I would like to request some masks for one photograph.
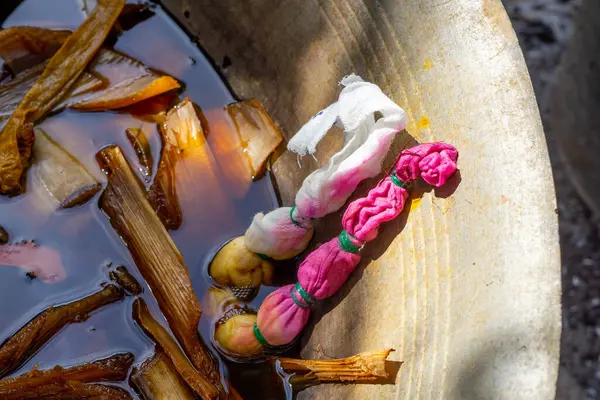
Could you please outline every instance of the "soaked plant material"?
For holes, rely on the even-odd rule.
[[[89,314],[107,305],[122,299],[124,295],[122,290],[113,285],[107,285],[100,291],[76,301],[60,306],[52,306],[35,317],[0,346],[0,377],[3,377],[15,371],[19,368],[57,333],[64,327],[69,324],[85,320]]]
[[[83,96],[68,106],[71,108],[86,111],[99,111],[124,108],[170,91],[181,88],[179,82],[170,76],[162,76],[146,67],[141,62],[113,50],[102,49],[90,67],[90,70],[108,79],[109,83],[107,88]]]
[[[128,128],[126,131],[127,138],[134,149],[138,158],[140,169],[145,179],[149,179],[152,175],[153,159],[149,142],[147,137],[143,130],[134,128]]]
[[[189,213],[185,218],[193,218],[198,213],[211,210],[209,217],[214,219],[212,223],[224,224],[231,214],[231,204],[221,185],[218,166],[204,134],[201,118],[193,103],[186,99],[166,114],[164,123],[159,126],[163,145],[160,162],[154,184],[150,188],[148,196],[151,204],[165,225],[169,229],[177,229],[180,225],[183,217],[181,209],[186,208]]]
[[[143,399],[148,400],[161,400],[165,399],[190,400],[195,400],[196,398],[193,392],[178,372],[169,357],[162,351],[158,351],[156,354],[147,360],[138,368],[134,369],[131,378],[131,382]]]
[[[22,191],[22,176],[29,163],[32,142],[20,147],[19,142],[22,138],[22,128],[28,124],[36,122],[54,108],[68,92],[98,51],[125,4],[125,0],[99,0],[97,6],[91,14],[89,18],[80,25],[75,32],[66,39],[61,47],[50,60],[41,76],[27,93],[0,133],[0,194],[15,194]]]
[[[85,203],[101,189],[101,185],[79,161],[40,129],[36,128],[35,133],[36,138],[34,147],[35,175],[55,203],[57,208],[71,208]]]
[[[44,71],[46,64],[39,64],[18,74],[8,83],[0,86],[0,128],[3,128],[8,120],[24,97]],[[106,87],[109,83],[103,78],[94,73],[84,72],[73,86],[70,91],[65,97],[65,100],[55,107],[52,111],[57,111],[68,105],[73,101],[72,99],[90,92]]]
[[[99,382],[104,382],[108,381],[119,382],[126,379],[130,368],[134,360],[134,356],[130,353],[124,353],[115,355],[110,357],[74,367],[66,368],[58,366],[48,370],[38,370],[37,368],[16,377],[0,381],[0,398],[7,400],[14,399],[38,398],[34,395],[41,396],[48,396],[48,392],[53,395],[56,395],[57,384],[73,381],[80,383]]]
[[[99,164],[108,176],[108,184],[99,202],[100,207],[110,219],[111,224],[125,242],[137,266],[150,287],[173,332],[195,367],[217,387],[221,387],[219,374],[216,362],[199,337],[197,330],[201,313],[201,307],[194,293],[188,271],[179,252],[168,233],[146,199],[146,194],[127,162],[119,147],[111,146],[100,151],[97,156]]]
[[[75,381],[63,381],[59,380],[54,382],[50,382],[43,386],[35,388],[31,391],[22,391],[2,397],[3,400],[15,400],[42,399],[65,400],[83,399],[106,400],[132,400],[131,395],[124,390],[120,388],[98,384],[88,384]]]
[[[128,295],[138,295],[142,293],[143,289],[139,282],[129,272],[125,266],[119,266],[109,273],[111,280],[115,282],[125,290]]]
[[[268,159],[283,141],[283,136],[271,119],[267,113],[263,105],[256,99],[251,99],[228,105],[227,110],[236,127],[241,143],[248,158],[251,172],[253,179],[257,179],[263,176]]]
[[[206,400],[219,398],[219,392],[216,387],[209,382],[204,376],[200,375],[181,350],[179,346],[166,330],[152,317],[145,303],[142,299],[137,299],[133,305],[133,318],[149,337],[159,344],[164,351],[168,355],[176,370],[192,389],[199,395]]]
[[[25,70],[42,63],[54,55],[64,42],[73,32],[65,30],[52,30],[38,27],[20,26],[13,26],[0,31],[0,57],[10,69],[12,73],[16,75]]]

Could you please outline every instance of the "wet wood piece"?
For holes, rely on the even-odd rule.
[[[130,381],[136,390],[144,400],[196,400],[195,395],[177,371],[170,359],[163,351],[158,350],[155,355],[148,359],[138,368],[134,369]]]
[[[100,291],[76,301],[60,306],[52,306],[40,313],[8,339],[0,347],[0,377],[3,377],[15,371],[40,349],[49,340],[64,327],[69,324],[86,320],[89,314],[108,304],[121,300],[124,295],[123,291],[114,285],[107,285]]]
[[[21,137],[20,130],[27,124],[35,123],[53,109],[69,91],[91,61],[104,41],[125,4],[125,0],[99,0],[97,5],[88,18],[65,40],[60,48],[49,61],[44,71],[19,104],[0,133],[0,193],[7,194],[19,194],[22,190],[21,182],[23,174],[29,163],[27,155],[31,148],[32,142],[27,146],[19,146],[18,142]]]
[[[126,131],[126,136],[136,153],[140,167],[140,171],[145,179],[149,179],[152,175],[153,159],[150,145],[146,135],[142,129],[132,128],[128,128]]]
[[[191,218],[195,221],[194,228],[197,235],[199,230],[216,225],[226,227],[233,213],[233,206],[223,187],[218,164],[206,140],[202,122],[203,117],[191,101],[187,98],[169,111],[159,129],[163,143],[160,162],[155,180],[149,191],[150,202],[165,225],[170,229],[178,228],[185,213],[185,218]]]
[[[194,293],[188,271],[179,252],[165,228],[147,200],[141,184],[132,171],[119,147],[111,146],[103,149],[96,156],[101,168],[105,171],[108,177],[108,184],[99,201],[100,207],[110,219],[111,224],[127,245],[136,264],[152,291],[173,332],[195,367],[215,385],[221,390],[220,378],[216,362],[212,355],[201,341],[197,329],[201,313],[201,307]]]
[[[58,381],[56,382],[51,382],[41,387],[36,388],[31,391],[21,391],[17,393],[7,395],[2,397],[3,400],[27,400],[32,399],[73,400],[85,399],[102,400],[132,400],[131,394],[120,388],[99,384],[89,384],[76,381]]]
[[[0,31],[0,57],[9,68],[13,74],[18,74],[34,65],[42,63],[49,58],[61,47],[64,42],[73,32],[65,30],[52,30],[43,28],[24,26],[9,27]]]
[[[205,400],[215,399],[219,398],[219,392],[216,387],[209,382],[206,378],[200,375],[181,350],[179,346],[166,330],[156,321],[150,313],[143,299],[137,299],[133,305],[133,318],[149,337],[159,344],[168,356],[173,364],[176,370],[192,389]]]
[[[235,126],[245,153],[248,159],[250,169],[253,179],[261,178],[264,173],[268,159],[283,141],[283,135],[268,115],[263,105],[256,98],[235,103],[227,106],[227,111]]]
[[[18,399],[27,398],[36,393],[40,396],[45,396],[47,392],[49,388],[55,388],[57,384],[73,381],[81,383],[98,382],[119,382],[126,379],[130,368],[134,360],[134,356],[130,353],[123,353],[114,355],[110,357],[85,364],[67,368],[57,366],[48,370],[39,370],[35,368],[28,372],[13,378],[2,380],[0,382],[0,398],[5,399]],[[54,389],[49,390],[52,393]]]
[[[118,266],[112,271],[110,271],[109,276],[111,280],[115,282],[122,288],[123,288],[128,295],[138,295],[142,293],[143,289],[139,282],[129,272],[126,267],[122,266]]]
[[[35,132],[35,143],[33,148],[35,163],[35,176],[46,190],[58,209],[74,207],[85,203],[101,189],[101,184],[91,174],[75,157],[65,150],[42,130],[36,127]]]
[[[47,63],[43,63],[21,72],[6,84],[0,86],[0,128],[3,128],[10,117],[24,97],[44,71]],[[102,88],[108,86],[108,82],[102,77],[94,73],[84,72],[79,78],[70,90],[63,101],[52,110],[58,111],[67,105],[71,103],[72,99]]]

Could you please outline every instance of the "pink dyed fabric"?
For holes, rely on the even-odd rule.
[[[351,241],[359,247],[377,237],[379,227],[382,223],[396,218],[402,211],[408,196],[408,190],[395,184],[390,177],[386,177],[363,198],[356,200],[349,205],[342,219],[342,227],[353,237]],[[326,299],[336,293],[346,281],[362,259],[358,253],[348,252],[342,249],[339,238],[334,238],[311,253],[301,264],[298,271],[298,281],[303,289],[316,300]],[[258,328],[268,343],[275,346],[288,344],[302,331],[310,315],[310,307],[295,290],[293,285],[287,285],[275,291],[266,298],[258,312],[257,321]],[[422,177],[428,183],[437,187],[444,185],[456,171],[457,151],[453,146],[443,143],[421,144],[402,152],[395,166],[398,178],[407,183]]]
[[[359,199],[351,203],[343,216],[342,223],[343,228],[350,234],[362,242],[367,242],[373,240],[378,234],[378,228],[381,223],[394,219],[400,214],[408,197],[408,191],[393,183],[389,177],[387,177],[369,192],[367,197]]]

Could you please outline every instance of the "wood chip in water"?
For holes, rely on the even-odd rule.
[[[147,200],[145,191],[129,165],[119,147],[111,145],[101,150],[97,155],[98,163],[108,176],[108,184],[99,201],[100,207],[109,218],[112,226],[126,244],[137,266],[153,293],[173,332],[195,367],[215,385],[221,390],[219,371],[215,360],[200,338],[197,330],[201,314],[201,308],[193,290],[188,270],[179,251],[165,228]]]
[[[225,192],[218,164],[205,137],[200,114],[192,102],[187,98],[167,113],[164,123],[159,126],[163,145],[160,162],[155,181],[149,191],[150,202],[165,225],[170,229],[180,224],[183,216],[182,208],[186,213],[185,217],[195,220],[194,234],[199,235],[202,228],[206,234],[211,226],[220,226],[224,229],[231,221],[233,213],[233,204]]]
[[[234,123],[249,162],[251,172],[253,179],[258,179],[264,174],[267,162],[269,158],[283,141],[283,136],[277,127],[273,122],[267,113],[263,105],[257,99],[251,99],[228,105],[227,110]]]
[[[140,170],[146,180],[152,176],[153,159],[150,145],[146,135],[142,129],[132,128],[128,128],[126,131],[126,136],[136,153],[140,166]]]
[[[146,360],[139,368],[134,369],[130,379],[137,392],[146,400],[195,400],[196,398],[193,392],[178,372],[169,357],[162,350],[158,350],[155,355]]]
[[[89,314],[107,305],[123,299],[124,294],[121,289],[113,285],[107,285],[100,291],[76,301],[59,306],[51,306],[39,314],[4,342],[0,347],[0,378],[12,373],[18,369],[64,327],[69,324],[85,320]]]
[[[101,185],[81,163],[39,128],[35,128],[36,141],[34,145],[35,175],[51,197],[55,202],[57,208],[71,208],[85,203],[101,189]]]
[[[26,156],[31,149],[33,141],[27,146],[19,146],[20,131],[25,125],[34,123],[43,117],[57,105],[70,90],[95,55],[107,36],[125,4],[125,0],[99,0],[97,5],[88,18],[65,40],[60,48],[49,61],[44,71],[24,97],[15,110],[0,133],[0,193],[7,194],[19,194],[23,189],[21,180],[25,170],[29,165],[29,160]]]
[[[81,97],[69,100],[69,107],[84,111],[98,111],[124,108],[154,97],[180,88],[179,81],[169,76],[163,75],[147,67],[141,62],[126,55],[111,49],[101,49],[88,70],[108,80],[108,86],[104,89],[80,96]]]
[[[78,381],[69,380],[65,381],[57,380],[57,381],[49,383],[42,387],[36,388],[31,391],[22,391],[2,397],[3,400],[32,400],[37,399],[68,400],[81,399],[108,400],[133,400],[130,394],[126,391],[120,388],[106,385],[82,383]]]
[[[64,42],[73,32],[65,30],[52,30],[44,28],[25,26],[13,26],[0,31],[0,57],[10,68],[14,74],[18,74],[34,65],[42,63],[54,55]]]
[[[109,273],[111,280],[117,283],[121,287],[125,290],[128,295],[138,295],[142,293],[143,289],[139,282],[134,278],[125,266],[119,266]]]
[[[118,382],[123,381],[127,378],[129,370],[134,360],[134,356],[130,353],[121,353],[107,358],[68,368],[57,366],[51,369],[43,370],[34,369],[21,375],[8,379],[0,380],[0,398],[5,400],[35,398],[36,395],[41,396],[56,395],[57,383],[62,382],[73,381],[81,383],[100,382]]]
[[[219,390],[197,371],[182,351],[179,346],[166,330],[152,317],[143,299],[136,299],[133,305],[133,318],[149,337],[155,341],[165,352],[168,355],[176,370],[192,389],[205,400],[219,399]]]
[[[0,129],[4,127],[6,123],[25,95],[31,88],[44,71],[46,63],[37,65],[18,74],[8,83],[0,86]],[[58,111],[72,102],[72,99],[85,94],[105,87],[108,83],[105,79],[95,74],[84,72],[70,90],[63,101],[52,110]]]

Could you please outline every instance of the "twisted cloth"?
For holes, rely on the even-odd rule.
[[[345,87],[340,93],[338,101],[320,112],[304,125],[289,143],[288,149],[300,156],[314,153],[319,142],[335,123],[344,129],[344,147],[331,157],[327,166],[315,171],[305,179],[295,199],[296,206],[279,208],[267,214],[257,214],[244,236],[246,247],[252,252],[264,255],[276,260],[289,259],[299,254],[308,246],[313,234],[313,220],[324,216],[342,207],[361,181],[377,175],[381,172],[383,159],[388,152],[395,135],[406,127],[406,119],[405,112],[382,92],[378,86],[364,81],[356,75],[349,75],[339,83]],[[375,119],[375,112],[381,113],[381,118]]]
[[[457,169],[458,152],[453,146],[444,143],[420,144],[402,152],[392,173],[385,178],[363,198],[358,199],[350,204],[342,219],[343,230],[339,237],[333,239],[313,251],[300,265],[297,276],[298,282],[294,285],[288,285],[280,288],[266,298],[260,308],[253,329],[240,330],[240,336],[252,335],[262,346],[282,346],[290,343],[299,335],[309,319],[311,306],[314,302],[328,298],[338,291],[361,261],[360,251],[364,245],[377,237],[380,225],[397,217],[402,211],[409,195],[407,185],[420,177],[429,184],[436,187],[444,185]]]

